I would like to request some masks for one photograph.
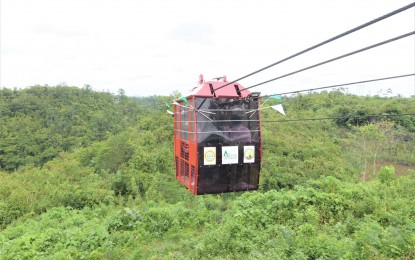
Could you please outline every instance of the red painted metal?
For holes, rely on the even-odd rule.
[[[199,75],[199,82],[198,80],[199,86],[190,92],[188,96],[203,97],[216,97],[221,98],[219,97],[228,98],[246,98],[251,92],[247,90],[242,90],[245,88],[236,82],[226,86],[222,88],[220,88],[228,83],[226,76],[220,77],[221,81],[204,81],[203,75]]]

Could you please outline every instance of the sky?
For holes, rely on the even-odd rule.
[[[293,0],[287,1],[265,0],[150,0],[0,0],[0,87],[23,88],[35,85],[53,85],[63,84],[80,87],[90,85],[94,90],[115,93],[122,88],[128,96],[170,95],[175,91],[185,93],[196,86],[199,74],[203,74],[206,81],[225,74],[229,80],[234,80],[362,24],[413,2],[412,0]],[[262,85],[252,89],[265,95],[399,75],[415,73],[415,37],[411,36],[289,77]],[[282,63],[238,82],[243,86],[247,87],[415,30],[415,7],[286,62]],[[389,88],[393,95],[415,96],[415,76],[407,78],[349,86],[348,91],[354,94],[386,96]]]

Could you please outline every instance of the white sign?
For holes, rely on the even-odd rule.
[[[238,162],[238,146],[226,146],[222,147],[222,164],[237,164]]]
[[[243,162],[246,163],[254,163],[255,161],[255,146],[244,146],[244,151]]]
[[[204,147],[204,165],[216,165],[216,147]]]

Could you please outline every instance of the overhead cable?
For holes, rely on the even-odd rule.
[[[272,123],[291,122],[311,121],[329,120],[336,119],[362,119],[372,117],[390,117],[409,116],[415,116],[415,113],[406,113],[404,114],[386,114],[376,115],[356,116],[350,116],[334,117],[314,118],[303,118],[297,119],[277,120],[261,120],[261,123]]]
[[[287,119],[283,120],[261,120],[257,119],[249,120],[251,119],[231,120],[232,119],[226,120],[214,120],[208,121],[204,120],[192,121],[179,121],[181,120],[174,121],[179,123],[184,122],[188,122],[209,123],[213,123],[211,122],[218,123],[239,122],[256,122],[267,123],[288,122],[313,121],[327,120],[338,119],[361,119],[377,117],[390,117],[411,116],[415,116],[415,113],[406,113],[402,114],[382,114],[376,115],[354,116],[347,116],[349,115],[334,117],[312,118]]]
[[[358,84],[374,82],[379,81],[394,79],[412,76],[415,76],[415,73],[411,73],[413,74],[407,74],[396,76],[387,77],[374,79],[361,81],[346,83],[338,84],[329,86],[314,88],[300,90],[287,92],[278,93],[270,95],[266,95],[260,96],[263,98],[278,95],[282,95],[298,93],[303,92],[319,90],[333,88],[346,86]]]
[[[407,37],[415,34],[415,30],[411,32],[407,33],[378,43],[373,45],[368,46],[364,48],[342,55],[322,62],[309,66],[304,68],[284,75],[265,81],[246,88],[240,90],[240,91],[244,91],[264,84],[289,76],[311,69],[340,59],[359,53],[388,43]]]
[[[241,80],[251,76],[267,69],[284,62],[307,52],[322,46],[333,41],[364,28],[371,25],[390,17],[411,8],[415,6],[415,2],[409,4],[398,9],[388,13],[382,16],[365,23],[349,30],[331,38],[299,52],[285,58],[269,65],[244,76],[226,84],[215,89],[214,91],[222,88]]]

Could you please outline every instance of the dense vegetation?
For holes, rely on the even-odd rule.
[[[261,175],[261,190],[254,192],[200,196],[196,197],[175,181],[172,151],[172,119],[161,105],[173,97],[130,98],[124,95],[121,89],[117,95],[95,92],[88,88],[38,86],[22,90],[0,89],[0,259],[94,259],[225,258],[296,259],[319,258],[378,259],[393,258],[412,259],[415,254],[415,144],[415,117],[407,116],[378,118],[370,115],[415,113],[415,98],[403,98],[359,97],[338,92],[315,93],[282,99],[288,116],[284,118],[275,111],[263,110],[262,115],[265,121],[336,116],[336,120],[280,122],[263,122],[264,157]]]

